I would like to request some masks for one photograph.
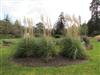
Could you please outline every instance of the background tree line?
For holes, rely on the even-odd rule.
[[[91,19],[86,23],[81,24],[80,27],[80,34],[83,35],[93,36],[96,35],[100,35],[100,8],[99,10],[100,4],[100,0],[92,0],[90,8],[91,12]],[[41,22],[37,23],[34,27],[33,25],[33,30],[35,34],[35,36],[42,36],[44,33],[44,28],[46,32],[47,35],[50,30],[51,32],[49,33],[53,35],[51,36],[58,37],[59,37],[63,35],[64,36],[66,32],[67,28],[66,30],[65,25],[66,22],[65,17],[63,11],[59,16],[57,22],[55,23],[53,28],[49,30],[45,28],[44,24],[42,23],[44,22]],[[16,20],[13,24],[9,18],[8,14],[3,20],[0,20],[0,35],[3,34],[9,34],[15,36],[13,37],[18,37],[22,36],[24,32],[25,26],[22,26],[20,22],[17,20]]]
[[[14,37],[20,37],[22,35],[23,31],[23,27],[19,21],[17,19],[13,24],[9,18],[8,14],[5,18],[6,19],[0,20],[0,34],[2,35],[3,34],[8,35],[12,35]]]
[[[34,27],[33,25],[33,30],[34,34],[36,37],[43,36],[44,32],[44,28],[45,30],[45,32],[48,36],[49,33],[53,36],[56,37],[65,36],[66,31],[67,29],[65,27],[65,18],[64,13],[61,12],[61,13],[58,18],[58,19],[53,28],[49,30],[50,29],[45,28],[44,24],[41,22],[37,23]],[[21,24],[17,19],[13,24],[11,21],[8,15],[4,18],[6,19],[0,20],[0,35],[3,35],[1,34],[6,35],[10,35],[14,37],[21,37],[24,33],[25,29],[29,27],[26,27],[22,25]],[[87,24],[85,23],[80,26],[81,27],[80,30],[80,34],[85,35],[87,34]],[[49,32],[50,30],[52,32]]]

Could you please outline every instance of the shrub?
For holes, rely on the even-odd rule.
[[[52,59],[52,58],[57,56],[61,54],[65,57],[72,59],[76,59],[85,58],[86,54],[85,56],[85,52],[82,46],[80,41],[78,40],[77,40],[70,38],[64,38],[56,39],[52,38],[48,37],[50,38],[44,37],[40,37],[42,38],[36,38],[32,39],[31,37],[31,39],[27,38],[26,40],[26,38],[21,40],[18,45],[17,48],[17,50],[15,54],[15,57],[38,57],[43,59],[47,61],[47,60]]]
[[[15,54],[15,57],[30,57],[31,56],[35,57],[39,57],[47,60],[52,58],[53,56],[57,56],[58,55],[60,51],[59,50],[59,46],[56,45],[56,41],[53,41],[55,40],[51,38],[47,38],[41,37],[43,38],[35,38],[30,40],[28,39],[22,39],[20,43],[18,45],[17,50]]]
[[[57,45],[56,47],[56,41],[53,40],[55,39],[49,38],[40,38],[36,40],[34,40],[33,44],[33,48],[32,46],[34,55],[45,59],[49,59],[53,57],[54,56],[58,55],[59,54],[59,50]]]
[[[49,49],[50,45],[47,40],[48,39],[42,38],[37,38],[39,39],[34,39],[33,46],[32,45],[34,55],[40,57],[44,57],[48,56],[50,50]]]
[[[87,36],[81,36],[81,39],[85,48],[88,49],[88,50],[93,48],[92,44],[91,46],[90,38]]]
[[[32,53],[30,52],[32,49],[32,40],[25,39],[21,39],[17,46],[16,52],[14,56],[17,57],[24,57],[28,56],[28,52]],[[30,53],[30,55],[31,55],[31,54]]]
[[[88,33],[88,28],[86,23],[83,23],[80,27],[80,35],[87,35]]]
[[[64,38],[62,41],[63,48],[62,51],[62,55],[68,58],[73,59],[81,59],[85,58],[86,54],[85,56],[85,51],[81,44],[82,43],[78,40],[77,40],[70,38]]]

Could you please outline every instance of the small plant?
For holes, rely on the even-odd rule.
[[[85,46],[86,50],[87,48],[88,50],[93,48],[93,46],[91,44],[90,40],[88,36],[81,36],[82,41],[84,46]]]

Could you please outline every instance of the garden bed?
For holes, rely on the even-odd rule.
[[[33,57],[19,58],[14,58],[11,60],[15,63],[19,65],[26,66],[40,67],[44,66],[47,67],[53,67],[57,66],[55,67],[59,66],[63,66],[68,65],[79,64],[84,63],[88,60],[86,59],[80,59],[74,60],[70,60],[61,56],[57,56],[59,57],[56,57],[52,59],[47,62],[43,61],[44,60],[39,58]]]

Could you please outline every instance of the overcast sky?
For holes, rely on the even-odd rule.
[[[86,22],[90,19],[91,15],[91,12],[89,11],[89,7],[92,0],[0,0],[0,19],[3,19],[6,14],[8,14],[10,16],[11,20],[16,20],[14,19],[22,20],[24,16],[29,17],[34,19],[35,23],[39,22],[40,21],[40,17],[41,15],[48,16],[51,20],[52,23],[54,23],[57,19],[61,11],[62,13],[62,11],[66,14],[73,15],[73,14],[77,16],[78,17],[80,15],[82,19],[82,23],[83,22],[87,21]]]

